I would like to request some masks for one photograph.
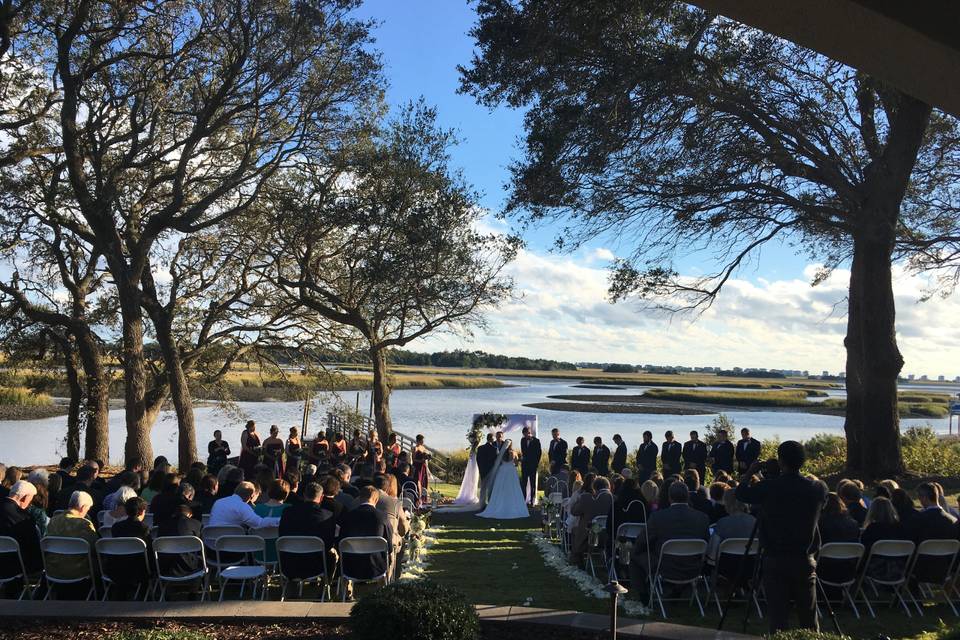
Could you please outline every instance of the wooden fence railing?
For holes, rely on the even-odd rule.
[[[327,411],[326,420],[328,431],[342,433],[346,439],[350,440],[354,429],[360,429],[362,440],[366,442],[368,431],[376,429],[375,421],[367,417],[355,414],[348,417],[341,413]],[[433,476],[446,482],[450,482],[450,465],[445,455],[430,447],[425,447],[431,455],[429,467]],[[392,431],[397,437],[397,441],[402,451],[406,451],[411,456],[416,443],[414,438],[398,431]]]

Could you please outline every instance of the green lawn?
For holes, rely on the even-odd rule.
[[[533,599],[530,606],[605,614],[609,611],[609,602],[583,595],[574,583],[544,564],[543,559],[528,538],[528,531],[540,529],[539,515],[523,520],[487,521],[470,514],[435,514],[431,524],[444,527],[437,532],[437,541],[430,551],[427,577],[462,590],[473,603],[520,606],[532,595]],[[946,606],[939,605],[926,608],[924,617],[907,618],[901,609],[876,608],[879,616],[876,620],[866,617],[857,620],[848,609],[838,610],[838,619],[844,633],[855,638],[872,638],[880,634],[898,639],[937,631],[942,623],[957,625],[957,619]],[[667,602],[668,622],[715,628],[720,619],[715,606],[708,607],[706,618],[701,618],[694,607],[688,608],[685,602]],[[741,631],[744,612],[743,605],[734,605],[724,627],[730,631]],[[748,634],[762,635],[767,632],[766,621],[758,619],[753,611],[747,629]],[[454,495],[456,487],[443,484],[439,489],[446,495]],[[823,620],[823,631],[834,631],[832,621]]]

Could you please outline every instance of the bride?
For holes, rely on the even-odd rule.
[[[529,514],[517,474],[511,440],[507,440],[506,446],[491,472],[493,480],[489,501],[485,510],[477,514],[479,517],[497,519],[510,519],[527,518]]]

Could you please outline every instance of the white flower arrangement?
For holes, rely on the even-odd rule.
[[[444,527],[436,526],[423,529],[409,540],[407,554],[401,569],[400,580],[418,580],[423,578],[430,564],[427,558],[429,550],[436,542],[436,533]]]
[[[531,531],[529,537],[542,556],[545,564],[558,572],[561,576],[569,579],[575,583],[580,591],[589,597],[600,599],[608,599],[611,595],[604,590],[604,584],[582,569],[568,563],[567,559],[557,546],[544,537],[542,533]],[[647,617],[651,613],[648,608],[639,602],[621,597],[618,602],[625,613],[634,617]]]

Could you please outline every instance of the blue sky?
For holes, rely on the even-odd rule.
[[[848,273],[839,270],[829,282],[814,289],[808,285],[815,266],[786,247],[771,245],[739,273],[712,310],[700,318],[667,318],[644,312],[631,303],[612,305],[605,300],[607,262],[620,248],[613,242],[599,242],[567,256],[549,253],[554,230],[547,228],[525,237],[528,247],[510,271],[525,298],[491,313],[488,326],[476,330],[471,338],[437,334],[408,346],[413,349],[476,348],[501,353],[580,360],[642,363],[760,367],[840,371],[844,363],[845,296]],[[465,0],[367,0],[357,13],[381,22],[374,32],[389,84],[387,99],[394,107],[422,97],[437,109],[440,125],[458,130],[463,143],[453,151],[453,161],[482,194],[481,204],[494,213],[500,210],[507,196],[508,164],[519,155],[517,143],[523,134],[522,113],[506,108],[491,110],[476,104],[472,97],[458,94],[457,64],[469,64],[474,43],[467,34],[475,19],[473,7]],[[957,298],[917,305],[925,281],[902,274],[896,284],[898,299],[898,335],[906,361],[904,373],[956,375],[960,370],[960,352],[954,346],[952,325],[944,319],[960,315]],[[686,276],[705,272],[710,265],[693,258],[677,265]]]

